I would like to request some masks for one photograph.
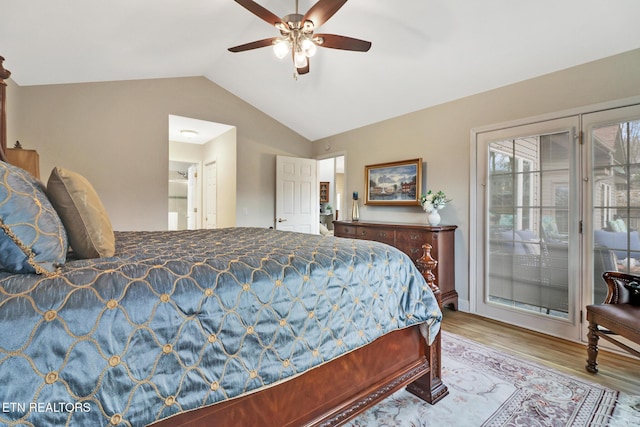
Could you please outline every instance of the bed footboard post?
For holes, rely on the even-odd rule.
[[[441,379],[441,335],[439,332],[432,344],[428,346],[426,357],[431,370],[428,373],[406,386],[408,391],[429,403],[434,404],[443,398],[449,393],[448,389]],[[437,262],[431,255],[432,246],[429,244],[422,245],[423,251],[423,256],[416,263],[427,283],[432,290],[442,310],[442,306],[441,293],[439,287],[435,284],[436,279],[433,270],[437,266]]]
[[[5,151],[7,147],[6,140],[7,133],[6,130],[6,88],[7,84],[4,80],[10,78],[11,72],[3,67],[4,58],[0,55],[0,160],[6,161],[6,155]]]
[[[430,371],[418,379],[407,385],[406,390],[411,393],[431,404],[436,403],[449,394],[447,386],[442,382],[441,375],[441,335],[439,332],[434,341],[427,349],[427,362],[430,366]]]

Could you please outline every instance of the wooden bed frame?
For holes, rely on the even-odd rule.
[[[0,160],[6,161],[6,92],[6,87],[7,85],[4,80],[10,78],[11,72],[3,68],[4,57],[0,56]]]
[[[365,346],[289,380],[263,390],[245,396],[187,412],[156,422],[154,426],[272,426],[276,427],[295,426],[337,426],[365,411],[404,386],[412,393],[429,403],[434,404],[447,395],[448,390],[441,380],[441,337],[439,333],[430,347],[422,335],[419,326],[412,327],[390,333]],[[0,159],[5,160],[6,138],[6,82],[11,73],[3,68],[3,59],[0,55]],[[440,293],[432,271],[438,263],[430,255],[431,245],[423,245],[424,254],[417,264],[441,305]]]
[[[407,389],[429,403],[435,403],[448,394],[448,390],[439,378],[440,364],[437,356],[440,351],[440,334],[429,348],[418,327],[414,326],[388,334],[368,345],[278,385],[249,395],[177,415],[157,422],[152,426],[272,426],[276,427],[321,426],[337,426],[365,411],[404,386],[408,385]]]
[[[408,391],[433,405],[448,394],[448,389],[441,379],[441,333],[429,347],[418,325],[392,332],[363,347],[277,385],[245,396],[187,412],[153,423],[153,427],[186,426],[262,426],[285,427],[314,426],[338,426],[368,409],[406,385]],[[425,244],[423,257],[416,262],[441,305],[440,291],[435,284],[435,277],[432,272],[437,263],[430,255],[431,245]]]

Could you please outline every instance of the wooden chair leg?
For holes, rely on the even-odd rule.
[[[598,345],[599,336],[598,335],[598,325],[593,322],[589,322],[588,333],[588,346],[587,350],[588,356],[586,370],[592,373],[597,373],[598,371],[597,365]]]

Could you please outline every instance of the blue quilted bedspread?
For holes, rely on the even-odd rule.
[[[117,232],[116,257],[70,261],[54,276],[0,274],[0,424],[47,426],[143,425],[175,414],[242,395],[296,375],[364,345],[387,332],[424,322],[428,341],[436,337],[442,316],[432,293],[409,258],[392,247],[379,243],[253,228],[173,232]]]

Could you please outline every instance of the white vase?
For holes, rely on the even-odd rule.
[[[432,209],[428,214],[428,221],[431,226],[436,226],[440,223],[441,219],[441,218],[438,212],[438,209]]]

